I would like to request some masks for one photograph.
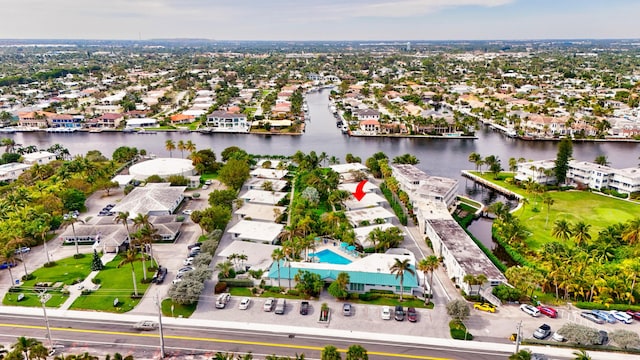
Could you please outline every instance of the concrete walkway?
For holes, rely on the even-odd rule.
[[[60,306],[59,310],[68,310],[73,303],[82,293],[84,289],[94,290],[98,289],[100,285],[94,284],[92,281],[99,271],[92,271],[83,281],[77,284],[68,287],[69,292],[69,296],[65,302]],[[101,258],[102,264],[105,265],[114,259],[116,255],[115,253],[105,253]]]

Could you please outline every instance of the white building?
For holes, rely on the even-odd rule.
[[[22,173],[31,167],[31,165],[20,163],[9,163],[7,164],[0,165],[0,182],[11,182],[17,180]]]
[[[135,218],[138,214],[156,216],[173,214],[183,200],[186,186],[172,186],[168,183],[150,183],[143,187],[136,187],[119,203],[111,211],[115,213],[124,212],[129,212],[131,218]]]
[[[133,128],[142,128],[155,127],[159,127],[159,125],[157,119],[151,118],[134,118],[126,120],[126,127]]]
[[[555,175],[553,175],[553,170],[555,167],[555,160],[541,160],[539,161],[531,161],[518,164],[515,179],[519,181],[526,181],[530,179],[535,182],[541,184],[550,184],[555,183]]]
[[[213,132],[219,132],[247,133],[250,129],[250,124],[247,120],[247,116],[244,114],[235,114],[222,111],[215,111],[208,115],[205,123]]]
[[[424,172],[413,165],[401,164],[395,164],[391,166],[393,177],[397,179],[401,189],[408,193],[412,201],[418,200],[416,198],[431,199],[437,201],[442,201],[447,207],[451,207],[455,204],[458,190],[458,181],[453,179],[428,175]]]
[[[285,192],[281,192],[258,190],[250,190],[243,194],[238,197],[243,200],[247,203],[260,204],[271,205],[275,205],[279,203],[282,199],[289,194]]]
[[[191,160],[176,158],[158,158],[156,159],[148,160],[132,165],[129,170],[129,174],[133,176],[135,179],[143,181],[153,175],[157,175],[164,179],[173,175],[181,175],[187,177],[195,174],[195,166],[193,165]]]
[[[22,155],[23,163],[32,165],[35,164],[43,165],[55,160],[56,160],[56,154],[46,151],[37,151],[39,152],[30,153]]]
[[[275,244],[284,226],[281,224],[271,223],[262,221],[242,220],[229,229],[228,232],[234,240],[240,240],[264,243]]]

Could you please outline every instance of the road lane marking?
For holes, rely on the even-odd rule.
[[[254,341],[250,341],[235,339],[222,339],[173,335],[164,335],[164,339],[169,339],[195,341],[221,343],[249,345],[268,347],[306,350],[317,351],[322,351],[323,347],[304,345],[293,345]],[[158,338],[159,334],[149,333],[138,333],[117,331],[63,328],[51,327],[52,331],[80,333],[87,333],[109,335],[122,335],[138,337],[154,338]],[[451,360],[453,359],[418,355],[401,354],[382,352],[376,352],[372,351],[367,354],[372,355],[399,358],[433,360]],[[0,323],[0,327],[11,328],[37,329],[42,330],[47,328],[43,326],[16,324],[6,324]],[[346,353],[347,349],[338,349],[339,352]]]

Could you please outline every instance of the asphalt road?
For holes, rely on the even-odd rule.
[[[324,346],[331,344],[344,351],[351,345],[360,344],[368,351],[370,359],[463,359],[484,360],[505,359],[509,354],[497,352],[449,348],[441,347],[364,341],[360,340],[348,341],[337,338],[332,338],[329,329],[326,337],[314,337],[303,335],[220,329],[196,329],[164,326],[165,350],[167,357],[182,358],[210,358],[216,351],[233,352],[237,354],[252,352],[257,360],[269,354],[288,356],[304,353],[307,359],[320,359],[320,352]],[[65,346],[57,348],[57,352],[67,354],[87,352],[99,355],[118,353],[131,354],[137,359],[159,358],[159,331],[141,331],[133,329],[132,324],[124,322],[99,322],[58,318],[49,318],[54,344]],[[42,317],[32,317],[0,315],[0,341],[7,343],[13,342],[18,334],[39,339],[48,345],[44,323]]]

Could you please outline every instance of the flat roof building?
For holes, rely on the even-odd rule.
[[[275,244],[285,225],[272,223],[262,221],[242,220],[237,223],[228,230],[234,240],[241,240],[264,243],[271,244]]]
[[[240,219],[250,218],[251,220],[264,221],[274,222],[278,217],[286,211],[286,207],[278,206],[265,205],[249,203],[245,203],[245,204],[234,212]]]
[[[9,163],[7,164],[0,165],[0,181],[11,182],[17,180],[22,173],[32,166],[28,164],[18,163]]]
[[[371,224],[376,222],[376,220],[381,219],[388,223],[392,223],[395,215],[388,210],[379,206],[375,206],[377,207],[366,208],[355,210],[345,211],[345,215],[351,224],[355,227],[361,226],[362,222],[367,222]]]
[[[243,194],[238,197],[248,203],[274,205],[278,204],[282,199],[289,194],[285,192],[276,192],[260,190],[249,190]]]
[[[153,175],[157,175],[164,179],[173,175],[181,175],[187,177],[195,174],[195,166],[193,165],[191,160],[175,158],[159,158],[145,161],[133,165],[129,168],[129,172],[135,179],[143,181]]]

